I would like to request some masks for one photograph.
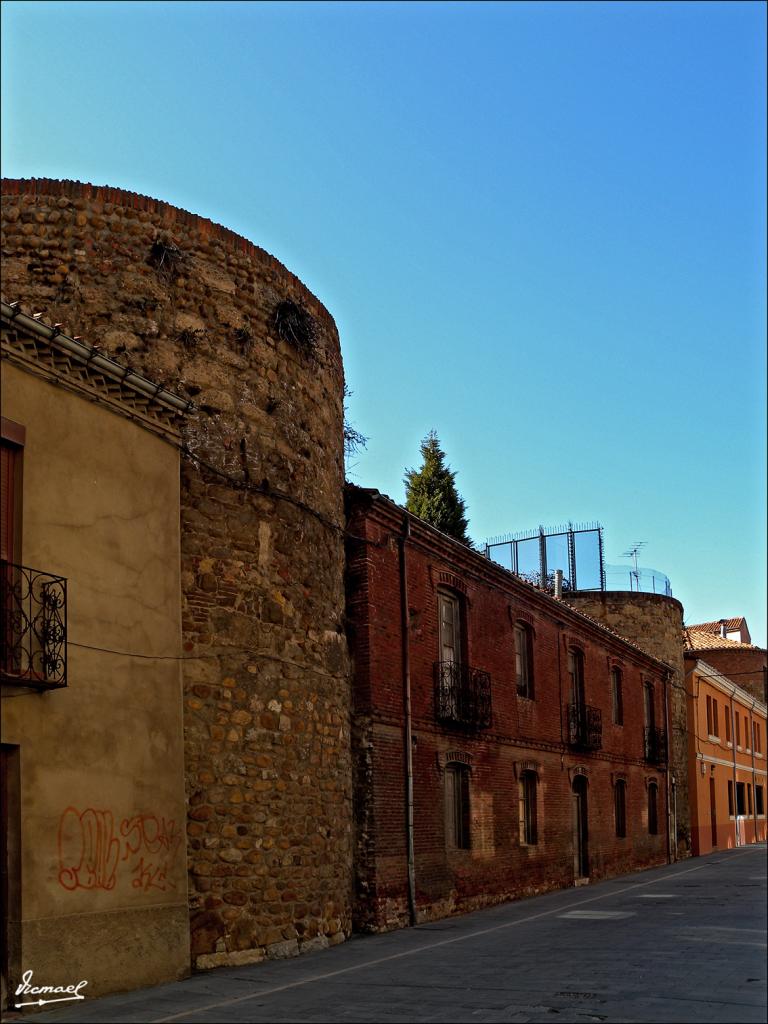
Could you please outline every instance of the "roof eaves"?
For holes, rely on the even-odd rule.
[[[387,509],[393,521],[402,521],[403,515],[407,515],[412,523],[427,534],[431,534],[443,544],[449,547],[449,553],[457,554],[460,552],[463,559],[481,559],[484,574],[490,572],[500,574],[507,583],[522,590],[526,590],[533,599],[545,605],[562,617],[564,612],[576,620],[583,620],[612,640],[629,647],[663,670],[670,670],[670,666],[600,621],[567,603],[550,595],[458,540],[444,533],[398,504],[388,496],[374,489],[360,488],[355,485],[347,485],[366,495],[372,503]]]
[[[0,318],[11,334],[4,341],[6,353],[22,363],[38,362],[63,380],[71,376],[75,385],[83,387],[79,374],[85,374],[92,387],[94,377],[100,381],[106,398],[112,403],[120,404],[127,390],[139,404],[139,410],[161,415],[171,424],[176,420],[189,414],[194,407],[192,402],[177,395],[102,352],[97,346],[85,344],[79,337],[71,337],[63,332],[60,324],[48,325],[43,322],[40,314],[28,315],[22,311],[18,302],[9,303],[0,301]],[[74,364],[80,372],[73,377],[71,368]],[[21,333],[30,340],[25,343],[18,338]]]

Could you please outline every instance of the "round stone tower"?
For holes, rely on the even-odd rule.
[[[608,626],[669,666],[671,670],[668,691],[670,721],[669,752],[669,768],[674,780],[674,793],[677,854],[682,857],[689,856],[691,831],[688,783],[687,718],[683,637],[683,605],[676,599],[668,596],[638,592],[613,591],[589,592],[568,593],[565,600],[574,607]]]
[[[351,852],[350,677],[343,623],[343,372],[337,330],[329,313],[293,274],[263,250],[223,227],[154,199],[112,188],[40,179],[3,181],[2,236],[3,298],[95,346],[195,403],[181,456],[182,671],[184,702],[192,961],[198,968],[284,955],[341,941],[350,930]]]

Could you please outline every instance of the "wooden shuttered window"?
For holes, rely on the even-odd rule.
[[[537,816],[537,774],[533,771],[527,770],[522,773],[519,782],[519,828],[520,844],[528,846],[536,845],[538,841]]]
[[[0,448],[0,560],[14,562],[14,522],[15,518],[14,499],[14,485],[16,454],[15,448],[3,442]]]
[[[2,435],[0,439],[0,559],[13,563],[20,561],[20,528],[21,474],[23,447],[25,439],[25,429],[21,425],[2,417]]]
[[[626,838],[626,782],[620,779],[615,782],[614,793],[615,833],[618,838]]]
[[[516,622],[514,628],[516,688],[518,695],[530,699],[534,699],[533,666],[533,635],[530,626],[523,622]]]
[[[652,683],[645,683],[643,688],[644,696],[644,719],[646,728],[651,729],[655,729],[655,712],[654,689]]]
[[[621,669],[614,666],[611,670],[612,706],[612,716],[613,724],[619,725],[623,725],[623,682]]]
[[[449,846],[458,849],[470,849],[469,784],[470,770],[463,764],[449,764],[446,769],[445,779],[446,823],[446,839]]]
[[[0,670],[4,673],[15,673],[18,669],[17,660],[14,654],[14,618],[10,613],[9,595],[12,591],[15,570],[11,567],[21,561],[20,543],[21,509],[21,475],[23,447],[25,432],[23,427],[2,417],[0,443],[0,561],[6,563],[0,571],[0,610],[2,617],[0,624]]]
[[[652,781],[648,786],[648,833],[654,835],[658,834],[658,788],[657,783]]]
[[[581,650],[573,648],[568,651],[567,665],[570,684],[570,700],[572,704],[578,707],[583,707],[585,700],[584,677],[584,656]]]
[[[461,605],[457,596],[447,593],[438,593],[438,602],[440,638],[440,661],[445,664],[461,664],[462,658],[462,634]]]

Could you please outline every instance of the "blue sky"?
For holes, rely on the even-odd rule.
[[[648,541],[640,562],[666,572],[690,622],[746,614],[755,640],[765,645],[766,410],[766,7],[760,3],[279,4],[235,3],[6,3],[2,4],[2,154],[4,175],[67,177],[144,192],[220,222],[274,253],[318,295],[337,320],[350,387],[350,419],[371,440],[349,469],[351,479],[403,500],[403,469],[419,464],[419,440],[436,428],[467,504],[473,538],[572,520],[602,521],[609,563],[637,540]]]

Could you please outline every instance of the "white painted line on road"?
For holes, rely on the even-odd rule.
[[[740,928],[723,926],[703,925],[696,926],[692,925],[684,929],[690,931],[706,931],[708,934],[714,931],[720,932],[723,931],[727,932],[748,933],[763,935],[765,934],[765,929]]]
[[[717,939],[718,945],[728,945],[751,946],[763,949],[768,949],[768,943],[757,942],[749,940],[727,939]],[[702,942],[711,942],[711,939],[707,937],[688,936],[685,941]]]
[[[633,912],[611,911],[582,911],[576,910],[557,915],[561,919],[600,920],[620,918],[626,918],[632,916],[638,916]]]
[[[665,893],[661,894],[638,894],[635,898],[654,899],[669,899],[678,898],[678,894],[668,894]]]
[[[326,980],[388,962],[500,931],[561,913],[561,908],[544,911],[520,919],[414,948],[322,974],[313,975],[304,979],[255,991],[249,994],[219,1001],[154,1020],[151,1024],[169,1024],[174,1021],[255,999],[260,999],[270,995],[309,984]],[[670,880],[705,869],[712,864],[706,863],[689,869],[625,887],[581,900],[575,906],[581,906],[601,900],[611,898],[636,889]],[[753,852],[754,848],[742,852],[731,856],[742,856]]]

